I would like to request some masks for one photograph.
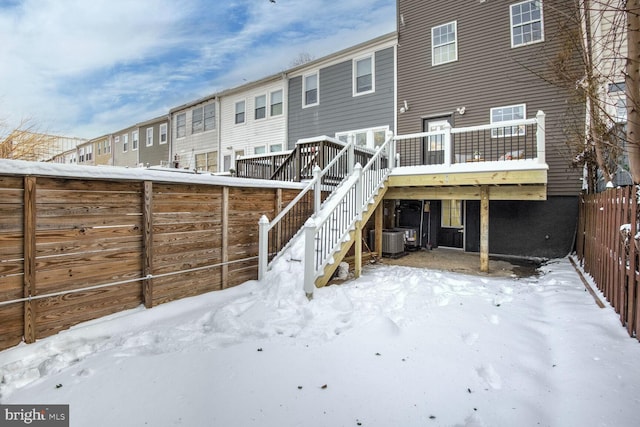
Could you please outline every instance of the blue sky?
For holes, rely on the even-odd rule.
[[[275,4],[267,0],[0,0],[0,119],[8,129],[27,117],[40,128],[54,134],[92,138],[165,114],[169,109],[206,95],[287,69],[302,52],[317,58],[395,30],[395,0],[276,0]]]

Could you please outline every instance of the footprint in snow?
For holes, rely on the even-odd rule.
[[[479,333],[468,333],[462,335],[462,339],[464,343],[470,346],[474,345],[476,341],[477,341],[479,337]]]
[[[501,389],[501,378],[499,374],[495,370],[491,364],[477,368],[476,367],[476,372],[481,379],[485,381],[488,386],[492,389],[497,390]]]

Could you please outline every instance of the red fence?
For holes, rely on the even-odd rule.
[[[639,265],[638,258],[640,239],[635,235],[639,233],[638,220],[638,198],[636,186],[612,189],[602,193],[582,196],[580,200],[580,207],[577,240],[577,254],[585,271],[591,275],[598,287],[619,315],[622,323],[627,329],[630,336],[637,337],[640,329],[640,305],[638,301]]]

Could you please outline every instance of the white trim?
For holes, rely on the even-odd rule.
[[[161,123],[159,129],[159,145],[167,144],[168,140],[168,128],[167,123]],[[163,128],[164,127],[165,140],[163,143],[162,138]]]
[[[319,78],[319,70],[314,71],[314,72],[306,74],[302,76],[302,108],[306,108],[316,106],[318,105],[320,101]],[[316,86],[316,99],[315,103],[306,104],[306,84],[307,78],[314,76],[315,74]]]
[[[269,112],[268,117],[273,117],[282,116],[284,113],[284,106],[285,108],[284,99],[284,92],[283,88],[278,88],[280,89],[273,90],[269,92],[269,98],[268,107],[269,109],[268,114]],[[281,92],[280,97],[281,95],[281,99],[279,104],[281,105],[281,112],[278,114],[272,114],[272,106],[277,104],[273,104],[273,94],[277,92]]]
[[[375,56],[375,52],[369,54],[358,57],[352,59],[352,97],[360,96],[370,94],[375,92],[375,71],[376,65]],[[358,92],[357,89],[357,63],[367,59],[371,60],[371,89],[366,91]]]
[[[145,145],[146,147],[150,147],[154,145],[153,128],[154,127],[147,127],[146,130],[146,134]],[[151,138],[149,138],[149,131],[151,131]],[[150,139],[150,143],[149,141]]]
[[[245,99],[243,99],[234,102],[234,117],[233,122],[235,125],[239,125],[244,124],[248,121],[246,116],[247,112],[247,104]],[[239,122],[237,120],[237,115],[239,114],[237,106],[241,103],[244,105],[243,110],[243,121]]]
[[[259,121],[266,120],[268,116],[267,108],[268,106],[268,97],[266,93],[262,93],[264,94],[255,95],[254,98],[254,103],[253,107],[254,116],[253,114],[254,121]],[[258,98],[260,98],[263,97],[264,99],[264,106],[262,107],[264,110],[264,116],[260,118],[257,118],[256,115],[258,107],[257,106],[257,102]]]
[[[525,102],[520,104],[517,104],[490,108],[490,125],[498,125],[493,127],[491,133],[491,138],[502,138],[507,137],[514,136],[514,134],[512,133],[508,135],[498,135],[498,128],[509,127],[509,122],[519,122],[519,124],[514,126],[519,128],[518,132],[515,135],[524,135],[526,132],[526,126],[520,122],[526,119],[526,106]],[[523,116],[522,118],[516,118],[511,120],[497,121],[493,121],[493,114],[494,110],[501,109],[511,109],[518,108],[521,107]],[[500,126],[497,124],[501,124],[504,126]]]
[[[525,46],[542,42],[544,41],[544,23],[543,4],[543,0],[527,0],[512,4],[509,7],[510,26],[509,31],[510,31],[511,47],[514,48]],[[513,17],[513,8],[521,5],[526,3],[539,3],[540,7],[540,39],[522,43],[516,44],[514,42],[513,32],[514,28]],[[528,21],[527,23],[537,22],[537,20],[532,21]],[[518,27],[523,26],[522,22],[521,24],[517,24]]]
[[[132,130],[132,139],[131,144],[132,142],[132,151],[137,151],[139,148],[139,132],[138,130],[134,130],[133,132]]]
[[[458,60],[458,42],[457,21],[451,21],[431,28],[431,52],[432,66],[442,65],[447,63],[454,62]],[[438,44],[437,47],[434,42],[434,30],[444,27],[448,26],[453,24],[454,41],[452,42]],[[448,46],[453,44],[455,51],[455,57],[441,62],[436,62],[435,48]]]

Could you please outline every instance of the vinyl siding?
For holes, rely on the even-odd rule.
[[[393,99],[394,89],[394,47],[389,47],[375,52],[375,92],[353,97],[352,80],[352,70],[353,58],[319,69],[319,105],[302,109],[302,75],[289,79],[289,105],[288,144],[291,149],[299,139],[323,135],[334,137],[337,132],[347,131],[382,126],[388,126],[393,131],[394,115]],[[357,54],[358,59],[363,56],[361,52]],[[314,71],[310,70],[304,73],[306,75]]]
[[[114,138],[119,136],[119,142],[116,144],[114,139],[112,145],[114,166],[130,167],[137,167],[138,163],[139,146],[137,150],[133,150],[133,131],[138,128],[133,127],[115,133],[113,134]],[[128,135],[128,148],[126,152],[123,152],[124,135]]]
[[[147,165],[156,166],[169,160],[169,135],[167,134],[167,140],[164,144],[160,144],[160,128],[161,124],[168,124],[168,120],[165,119],[160,121],[140,125],[139,129],[140,139],[140,163]],[[153,128],[153,145],[148,147],[146,146],[147,128]],[[167,128],[167,133],[170,131]]]
[[[218,146],[219,104],[212,99],[197,104],[193,104],[181,109],[172,111],[171,114],[171,140],[173,145],[170,154],[172,158],[177,154],[180,160],[180,168],[195,168],[195,154],[218,150]],[[215,113],[215,128],[211,130],[192,133],[192,109],[210,104],[216,102]],[[186,136],[177,139],[177,122],[176,117],[181,113],[186,113]]]
[[[244,150],[245,155],[253,155],[256,146],[265,146],[268,153],[270,145],[282,144],[282,149],[286,151],[286,108],[287,102],[285,80],[279,79],[276,81],[270,82],[221,97],[222,122],[221,127],[221,145],[222,155],[233,155],[234,151]],[[282,114],[275,116],[270,116],[270,100],[271,92],[282,90],[282,97],[283,105]],[[255,120],[255,97],[266,94],[266,107],[265,118]],[[235,103],[243,100],[245,101],[245,123],[235,124]]]
[[[511,49],[509,5],[517,1],[494,0],[481,3],[464,0],[451,0],[444,4],[435,0],[398,0],[398,17],[403,16],[404,26],[399,19],[398,74],[397,102],[400,106],[406,99],[410,110],[398,116],[398,134],[421,132],[424,118],[452,114],[455,127],[490,123],[490,108],[518,104],[526,104],[527,118],[533,118],[539,109],[546,113],[546,159],[550,168],[548,174],[548,195],[576,195],[581,189],[581,171],[569,168],[570,157],[564,130],[569,126],[581,126],[584,121],[584,105],[571,103],[571,94],[544,80],[551,75],[547,61],[556,54],[564,42],[566,30],[562,30],[560,13],[570,12],[570,3],[563,0],[544,0],[544,42]],[[435,66],[431,65],[431,27],[457,20],[458,61]],[[467,108],[465,115],[453,114],[459,106]]]

